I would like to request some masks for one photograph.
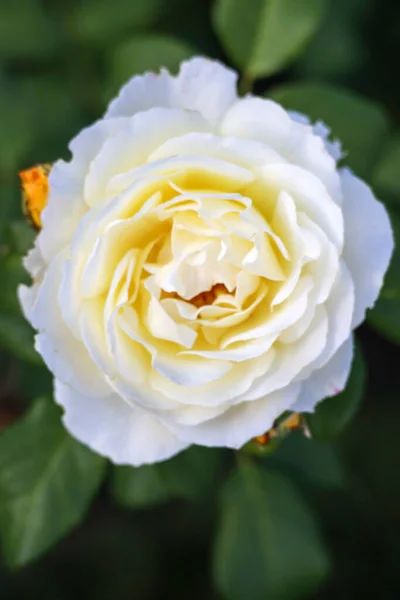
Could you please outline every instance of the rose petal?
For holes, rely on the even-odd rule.
[[[345,243],[343,255],[350,271],[355,285],[355,304],[352,324],[352,328],[357,327],[365,317],[366,309],[373,307],[383,283],[384,276],[390,262],[394,246],[393,234],[388,214],[383,205],[377,200],[368,186],[347,169],[342,169],[341,174],[344,196],[343,209],[345,225]]]
[[[172,424],[166,421],[167,426],[183,440],[192,443],[208,446],[220,446],[238,449],[252,438],[268,431],[272,426],[276,418],[286,410],[290,410],[295,402],[300,390],[299,384],[292,384],[284,389],[269,395],[256,401],[242,403],[232,407],[217,417],[191,427]]]
[[[312,412],[317,404],[326,397],[335,395],[344,388],[350,373],[353,354],[353,335],[349,337],[322,368],[315,371],[311,374],[309,378],[302,382],[301,390],[298,399],[291,409],[295,412]]]
[[[64,425],[73,436],[96,452],[111,459],[114,464],[122,465],[138,466],[168,459],[187,447],[188,443],[180,440],[152,414],[129,405],[118,395],[112,394],[104,397],[94,398],[80,393],[56,379],[55,384],[55,401],[65,409],[63,419]]]

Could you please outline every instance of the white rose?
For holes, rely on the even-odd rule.
[[[337,146],[326,143],[326,127],[314,128],[298,115],[291,115],[274,102],[254,97],[237,98],[236,73],[215,62],[198,57],[183,64],[178,76],[148,74],[132,78],[109,107],[104,118],[81,132],[71,143],[72,161],[57,161],[50,175],[50,196],[42,216],[43,227],[24,263],[33,277],[33,286],[20,288],[20,299],[27,318],[37,330],[36,347],[55,377],[55,399],[64,409],[64,424],[73,436],[114,462],[135,465],[166,459],[191,444],[237,448],[268,429],[283,411],[312,411],[318,402],[344,388],[352,361],[352,330],[364,319],[366,309],[376,301],[394,245],[388,216],[367,185],[349,171],[336,168]]]

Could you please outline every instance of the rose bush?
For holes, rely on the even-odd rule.
[[[56,161],[49,177],[50,196],[42,217],[43,227],[24,262],[33,279],[32,287],[20,287],[20,299],[26,316],[38,332],[35,346],[54,375],[56,400],[64,409],[64,423],[72,435],[115,462],[136,465],[166,459],[191,444],[237,447],[268,429],[279,415],[286,410],[311,412],[320,400],[341,390],[346,382],[352,362],[352,332],[377,298],[394,245],[388,216],[367,185],[348,170],[337,168],[341,148],[327,139],[327,129],[321,124],[314,128],[302,115],[290,114],[274,102],[250,96],[237,98],[235,73],[216,62],[197,57],[183,64],[177,78],[165,72],[134,77],[111,103],[104,117],[80,133],[70,144],[71,162]]]

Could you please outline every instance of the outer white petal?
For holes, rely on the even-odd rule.
[[[36,279],[41,277],[46,267],[46,263],[44,261],[41,253],[39,248],[37,244],[37,239],[36,237],[34,248],[30,249],[26,256],[24,257],[23,262],[24,267],[31,276]]]
[[[320,136],[324,142],[326,149],[335,161],[339,161],[344,155],[342,148],[341,142],[337,139],[330,141],[331,132],[330,128],[321,121],[318,121],[312,126],[314,134]],[[307,125],[311,125],[310,119],[305,115],[301,113],[294,111],[288,111],[290,116],[295,122]]]
[[[167,459],[186,448],[189,443],[181,441],[164,426],[153,414],[128,405],[122,398],[115,394],[105,397],[95,398],[81,394],[72,388],[55,379],[55,399],[65,410],[63,421],[68,431],[77,439],[91,448],[96,452],[111,459],[116,464],[138,466]]]
[[[311,126],[294,121],[286,111],[278,104],[270,100],[249,96],[241,99],[230,108],[222,120],[219,130],[223,136],[235,136],[247,139],[260,141],[270,146],[277,151],[290,162],[298,165],[314,174],[322,181],[335,201],[340,203],[341,199],[339,178],[336,169],[336,162],[328,152],[322,138],[314,133]]]
[[[36,348],[54,375],[64,382],[79,388],[83,393],[98,396],[109,394],[110,389],[102,373],[91,359],[84,345],[75,338],[63,320],[57,298],[57,293],[60,285],[63,256],[59,255],[52,263],[47,271],[42,284],[37,288],[27,288],[23,285],[19,291],[20,300],[26,316],[31,323],[39,332],[36,337]]]
[[[339,271],[332,289],[331,293],[324,305],[328,316],[328,333],[325,347],[322,353],[301,372],[299,376],[299,380],[305,380],[315,371],[325,366],[335,354],[339,347],[341,347],[351,334],[352,329],[351,325],[354,312],[354,284],[350,272],[342,259],[339,267]]]
[[[309,378],[303,382],[301,391],[296,402],[290,409],[297,412],[312,412],[318,402],[329,396],[335,395],[341,392],[345,386],[350,372],[353,355],[353,336],[351,336],[344,342],[325,366],[311,374]]]
[[[106,118],[125,116],[125,117],[132,116],[137,113],[155,107],[162,107],[179,108],[178,98],[176,93],[174,79],[164,68],[159,75],[152,73],[132,77],[121,89],[118,95],[110,104],[104,116]]]
[[[155,107],[181,108],[199,112],[211,123],[215,124],[229,107],[237,98],[236,89],[237,74],[220,63],[202,57],[198,57],[182,63],[179,74],[176,78],[171,76],[163,69],[159,75],[151,73],[134,77],[122,88],[117,98],[111,102],[105,115],[106,118],[121,116],[131,116],[139,112]]]
[[[182,108],[199,111],[207,120],[214,124],[218,122],[224,114],[237,98],[236,85],[238,74],[234,71],[229,69],[217,61],[208,59],[201,57],[197,57],[187,61],[183,62],[177,79],[177,88],[179,95]]]
[[[50,189],[47,204],[42,214],[43,227],[37,238],[37,244],[47,265],[62,250],[70,243],[79,222],[88,209],[84,199],[83,191],[84,181],[91,162],[107,139],[116,134],[126,121],[122,119],[111,119],[107,121],[99,121],[81,131],[70,143],[69,147],[72,153],[72,159],[69,163],[59,159],[53,166],[49,176],[49,185]]]
[[[344,198],[343,209],[345,228],[345,242],[343,254],[355,285],[355,307],[353,317],[352,328],[357,327],[365,317],[366,309],[373,307],[383,283],[384,276],[389,264],[394,245],[393,235],[389,218],[385,206],[375,198],[371,189],[361,180],[352,174],[350,170],[342,169],[341,174]]]
[[[300,388],[299,384],[292,384],[284,389],[268,395],[258,401],[245,402],[229,408],[226,412],[219,416],[194,426],[188,427],[167,424],[181,439],[191,443],[207,446],[221,446],[233,448],[239,448],[253,437],[261,434],[270,429],[275,419],[286,410],[290,410],[298,395]]]

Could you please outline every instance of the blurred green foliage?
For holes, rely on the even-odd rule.
[[[214,8],[214,23],[222,44],[234,66],[242,70],[246,77],[252,79],[271,75],[286,66],[300,51],[315,32],[327,4],[326,0],[264,0],[254,0],[250,6],[247,0],[216,0]]]
[[[83,518],[89,505],[102,480],[106,461],[70,437],[60,422],[60,411],[55,404],[44,399],[38,399],[33,405],[28,414],[12,427],[7,429],[0,438],[0,489],[2,494],[0,504],[0,525],[4,553],[9,566],[22,566],[50,547]]]
[[[308,422],[317,443],[295,433],[283,440],[272,454],[253,444],[250,452],[239,456],[230,451],[193,448],[163,464],[138,468],[112,467],[70,438],[61,426],[58,409],[51,403],[52,379],[33,349],[33,332],[22,317],[16,297],[16,284],[27,280],[20,262],[34,236],[21,215],[17,172],[37,162],[50,162],[61,156],[68,157],[67,143],[80,129],[102,115],[109,100],[123,82],[136,73],[165,66],[176,72],[180,61],[196,52],[223,60],[241,72],[241,89],[267,95],[316,120],[324,120],[343,144],[347,163],[373,186],[390,209],[395,235],[400,240],[400,82],[398,75],[400,48],[400,5],[397,0],[145,0],[0,0],[0,431],[0,535],[3,565],[0,569],[0,596],[6,600],[21,600],[31,596],[49,600],[157,599],[166,595],[176,598],[241,600],[246,598],[340,600],[371,597],[392,600],[400,594],[400,447],[398,434],[400,381],[400,255],[397,249],[380,299],[358,334],[365,363],[357,357],[348,388],[339,396],[340,412],[326,400]],[[67,537],[49,552],[50,547],[73,528]],[[17,572],[9,569],[35,561]],[[94,498],[89,518],[81,522]]]

